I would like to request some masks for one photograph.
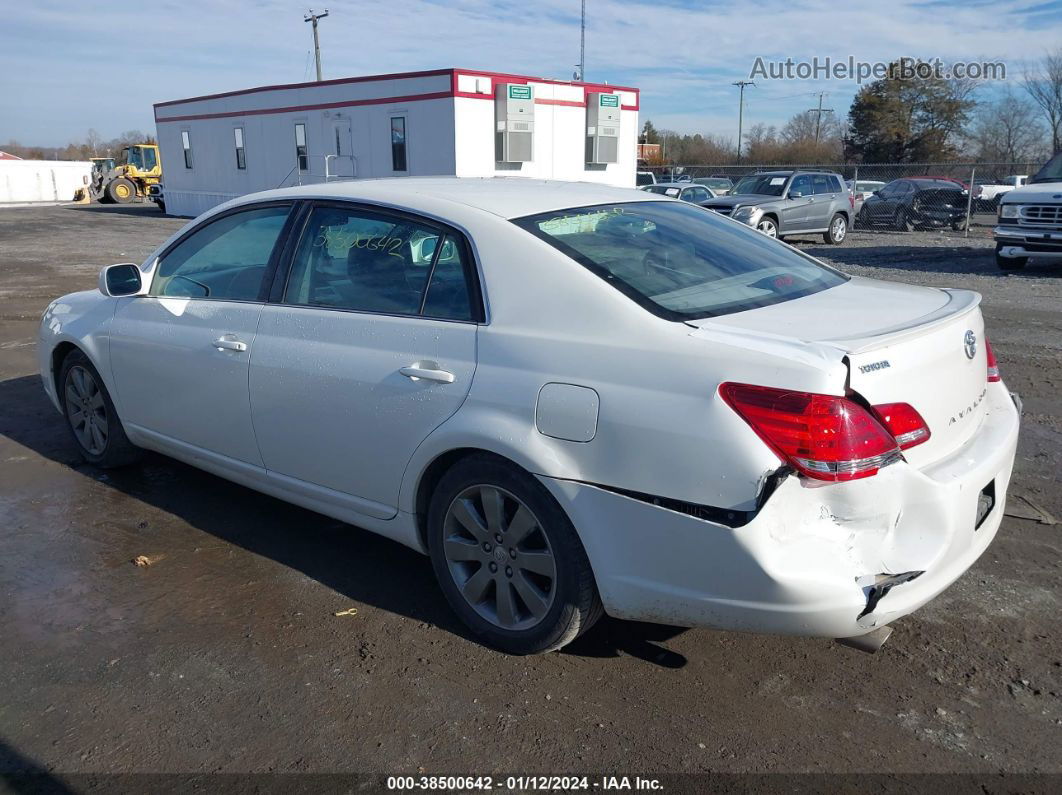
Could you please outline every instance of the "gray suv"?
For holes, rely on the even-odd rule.
[[[751,174],[741,178],[727,196],[701,203],[704,207],[754,227],[768,236],[781,237],[822,233],[825,243],[837,245],[843,241],[851,224],[853,211],[853,197],[838,174],[830,172],[785,170]]]

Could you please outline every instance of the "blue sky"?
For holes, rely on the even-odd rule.
[[[588,0],[587,79],[641,87],[643,118],[676,131],[736,135],[738,90],[729,84],[747,77],[757,55],[769,60],[824,58],[887,61],[900,55],[956,61],[1003,60],[1008,66],[1008,80],[1017,85],[1025,63],[1062,43],[1062,0],[1001,0],[845,2],[834,0],[759,0],[755,2]],[[303,4],[274,0],[240,3],[162,0],[145,3],[45,2],[8,4],[0,31],[0,142],[13,138],[24,144],[63,145],[95,128],[107,139],[129,129],[153,130],[152,102],[260,85],[312,79],[312,39]],[[325,78],[455,66],[569,79],[579,55],[579,1],[391,0],[376,2],[329,2],[330,16],[320,24]],[[778,124],[815,104],[817,91],[827,91],[826,106],[844,110],[858,87],[854,81],[791,80],[762,83],[746,92],[746,123]]]

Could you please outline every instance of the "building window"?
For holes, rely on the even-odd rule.
[[[391,124],[392,171],[407,171],[406,130],[406,121],[405,117],[391,117]]]
[[[246,169],[246,165],[244,143],[244,133],[243,128],[238,127],[234,129],[236,164],[237,169],[243,170]]]
[[[299,171],[303,172],[308,170],[308,158],[306,140],[306,128],[304,123],[295,123],[295,137],[297,164]]]
[[[181,134],[185,167],[188,169],[193,169],[192,150],[190,140],[190,135],[189,131],[182,131]]]

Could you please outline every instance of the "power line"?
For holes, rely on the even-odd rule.
[[[318,30],[318,20],[326,17],[330,14],[327,9],[322,14],[315,14],[311,8],[309,12],[304,18],[304,22],[311,22],[313,31],[315,60],[316,64],[316,77],[318,82],[322,81],[322,76],[320,50]]]

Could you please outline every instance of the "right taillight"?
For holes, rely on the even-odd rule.
[[[882,467],[901,458],[897,442],[880,421],[859,404],[847,398],[737,383],[725,383],[720,386],[720,395],[781,458],[806,476],[824,481],[847,481],[874,475]]]
[[[987,365],[987,380],[989,383],[1001,381],[1000,369],[992,348],[986,337],[985,342]]]
[[[907,403],[874,404],[873,410],[886,429],[891,433],[901,450],[910,448],[927,441],[930,437],[930,430],[919,412]]]

